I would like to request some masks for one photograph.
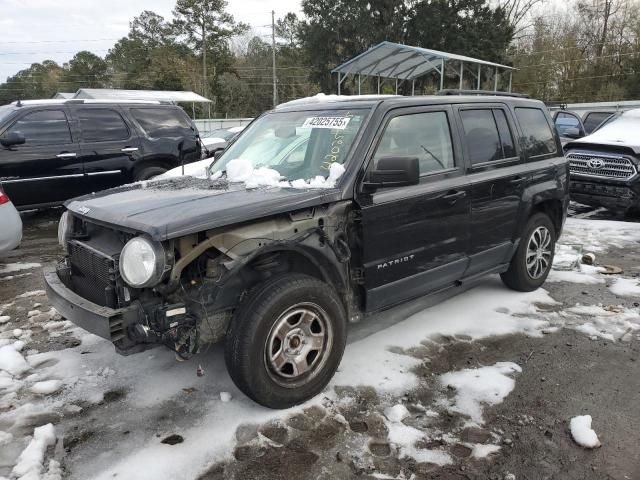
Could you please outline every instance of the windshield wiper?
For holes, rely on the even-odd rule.
[[[421,148],[428,154],[440,165],[442,169],[445,169],[445,167],[442,161],[437,157],[429,150],[423,145],[420,145]]]

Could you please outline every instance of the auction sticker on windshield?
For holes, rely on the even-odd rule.
[[[311,117],[307,118],[301,128],[318,128],[333,129],[344,130],[348,125],[351,118],[347,117]]]

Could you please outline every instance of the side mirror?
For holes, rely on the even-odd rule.
[[[213,156],[214,160],[215,160],[219,159],[222,155],[224,151],[223,149],[218,149],[220,150],[215,151]]]
[[[569,127],[564,130],[563,135],[564,136],[568,138],[577,139],[582,137],[583,136],[579,128],[573,127]]]
[[[419,183],[419,162],[417,157],[384,157],[379,159],[376,169],[369,172],[368,177],[368,181],[364,181],[364,186],[370,191],[379,188],[397,187],[415,185]]]
[[[0,144],[6,147],[17,145],[24,144],[26,140],[23,134],[19,132],[8,132],[0,137]]]

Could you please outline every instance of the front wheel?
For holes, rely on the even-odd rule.
[[[238,308],[227,334],[225,349],[225,359],[230,376],[239,389],[259,404],[272,408],[287,408],[305,401],[320,393],[335,373],[342,357],[346,343],[347,320],[343,307],[335,290],[325,283],[312,277],[299,274],[289,274],[274,277],[253,289]]]
[[[514,290],[525,292],[536,290],[544,283],[551,269],[555,251],[556,235],[554,226],[550,218],[545,213],[536,213],[529,219],[517,250],[511,261],[509,268],[501,277],[506,286]]]

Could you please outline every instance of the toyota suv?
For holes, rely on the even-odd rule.
[[[18,209],[37,208],[61,204],[69,198],[153,177],[179,165],[201,159],[201,150],[197,129],[191,120],[180,107],[156,101],[129,101],[120,104],[112,101],[72,99],[68,100],[37,100],[21,101],[0,107],[0,184]]]
[[[316,98],[282,106],[259,117],[216,159],[201,178],[186,176],[141,182],[68,201],[59,225],[59,239],[66,252],[56,268],[44,272],[49,300],[62,315],[81,327],[111,341],[120,354],[136,353],[155,345],[166,345],[183,359],[196,355],[204,344],[224,340],[226,364],[234,383],[258,404],[281,409],[305,401],[321,391],[337,369],[346,345],[347,325],[411,299],[473,283],[486,274],[499,274],[507,287],[523,292],[540,288],[549,272],[568,206],[568,167],[552,122],[542,102],[504,96],[429,96],[421,97]]]
[[[613,115],[594,133],[565,145],[566,156],[570,163],[571,178],[570,187],[572,199],[582,204],[605,208],[622,214],[637,213],[640,209],[640,180],[638,173],[640,162],[640,108]]]

